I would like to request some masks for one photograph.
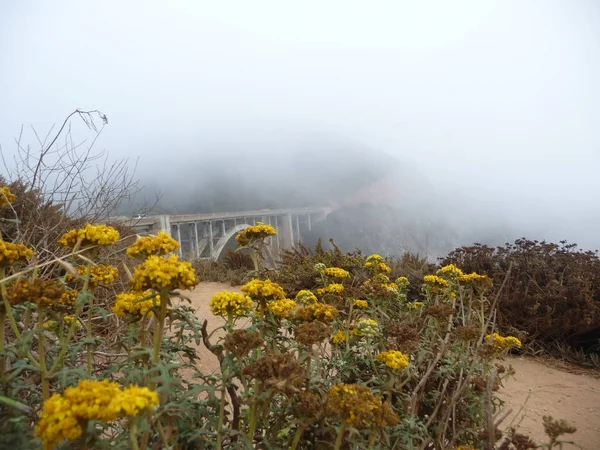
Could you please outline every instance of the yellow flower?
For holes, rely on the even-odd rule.
[[[323,270],[322,273],[326,276],[334,278],[345,278],[349,277],[349,272],[343,269],[335,267],[331,267]]]
[[[417,302],[410,303],[407,305],[409,309],[413,310],[417,310],[422,308],[424,307],[424,303],[422,302],[417,301]]]
[[[379,273],[389,273],[391,272],[391,268],[386,264],[383,262],[381,262],[377,264],[376,269]]]
[[[108,265],[98,264],[100,265],[91,266],[90,273],[90,278],[89,282],[90,286],[94,287],[100,285],[108,285],[114,283],[118,277],[118,268]],[[87,273],[87,266],[79,266],[77,270],[78,276],[85,277]],[[69,275],[66,279],[70,279]]]
[[[0,188],[0,207],[6,207],[15,202],[16,200],[16,196],[10,191],[9,187],[5,186],[1,187]]]
[[[397,294],[399,290],[397,285],[393,283],[386,283],[381,285],[383,286],[381,287],[385,287],[389,292]]]
[[[71,408],[71,403],[59,394],[53,394],[44,404],[40,419],[35,429],[35,436],[42,438],[44,450],[52,450],[62,441],[66,439],[71,440],[77,440],[83,433],[83,429],[79,421],[79,419]]]
[[[140,258],[144,259],[152,255],[162,256],[171,253],[179,248],[179,243],[165,232],[161,231],[155,236],[146,236],[140,238],[127,249],[127,255],[132,258]]]
[[[140,265],[134,269],[133,282],[132,282],[134,290],[143,291],[150,289],[157,291],[165,290],[188,289],[192,288],[198,284],[194,270],[189,262],[180,261],[176,255],[166,256],[161,257],[153,255],[149,257]]]
[[[47,307],[59,304],[64,291],[64,285],[56,280],[45,280],[38,278],[32,280],[25,278],[20,278],[11,283],[8,293],[8,301],[12,304],[18,304],[28,302],[35,303],[41,307]]]
[[[368,337],[373,337],[379,335],[380,330],[378,322],[374,319],[369,318],[367,319],[362,319],[358,322],[357,329],[357,334],[361,336]]]
[[[257,222],[257,224],[253,226],[248,227],[237,234],[235,239],[239,246],[245,247],[259,240],[267,238],[267,237],[276,235],[277,233],[276,229],[270,225],[266,225],[261,222]]]
[[[80,293],[76,290],[71,289],[67,289],[61,296],[58,300],[58,303],[67,306],[73,306],[75,303]]]
[[[397,424],[400,421],[387,402],[383,402],[379,396],[375,396],[367,387],[354,384],[336,384],[329,389],[326,410],[326,415],[338,418],[355,428],[361,429],[374,428],[382,428],[386,426]]]
[[[304,308],[296,311],[295,317],[300,320],[307,321],[311,321],[316,319],[325,322],[332,322],[337,316],[339,312],[336,308],[330,305],[320,303],[316,303]]]
[[[448,281],[438,276],[434,275],[426,275],[424,278],[425,283],[431,285],[435,287],[441,287],[443,288],[448,286]]]
[[[336,345],[338,345],[346,342],[347,337],[347,333],[344,331],[339,331],[334,334],[332,338],[332,342]]]
[[[242,287],[241,290],[250,296],[254,301],[268,301],[286,299],[285,293],[282,287],[276,283],[272,282],[268,279],[264,281],[256,279],[254,279]]]
[[[366,259],[366,263],[377,263],[383,261],[383,257],[382,257],[378,254],[372,254]],[[366,267],[370,267],[372,266],[368,266]]]
[[[304,305],[308,305],[318,302],[317,298],[311,291],[307,290],[302,290],[297,293],[297,294],[295,298],[297,303],[299,303]]]
[[[119,417],[130,417],[139,415],[144,412],[157,406],[159,402],[158,394],[146,387],[141,387],[133,385],[129,385],[127,388],[123,389],[117,397],[113,400],[108,408],[118,412]]]
[[[235,316],[242,316],[248,314],[254,306],[254,303],[250,297],[236,292],[223,291],[214,295],[210,301],[209,305],[213,314],[219,316],[226,316],[230,315]]]
[[[123,417],[127,417],[142,414],[158,405],[158,394],[146,388],[131,385],[122,391],[117,383],[106,380],[101,381],[93,380],[80,380],[77,386],[68,387],[62,395],[57,393],[51,396],[44,404],[39,421],[35,429],[35,435],[43,440],[44,450],[53,450],[63,439],[74,440],[83,435],[83,425],[90,420],[99,420],[105,422],[111,422]]]
[[[52,329],[58,326],[58,324],[56,321],[50,320],[52,321],[47,321],[43,322],[42,327],[45,329]]]
[[[285,318],[289,316],[296,308],[297,304],[294,300],[288,299],[282,299],[278,300],[275,300],[267,304],[267,308],[276,316],[281,318]]]
[[[482,289],[484,290],[493,286],[492,280],[486,275],[481,275],[474,272],[473,273],[461,275],[458,279],[459,283],[474,287],[476,289]]]
[[[160,306],[160,296],[149,289],[143,292],[135,292],[135,291],[119,293],[116,297],[115,304],[113,305],[112,310],[116,316],[121,317],[128,315],[139,315],[143,317],[149,316],[153,314],[152,309],[155,301],[157,307]]]
[[[18,262],[23,262],[31,259],[33,255],[33,251],[25,246],[21,244],[16,244],[4,241],[0,237],[0,267],[7,267],[12,265]]]
[[[63,319],[66,324],[70,326],[73,323],[75,323],[75,328],[79,329],[80,327],[81,329],[81,324],[77,319],[76,317],[72,316],[64,316]]]
[[[390,368],[394,370],[401,370],[408,367],[409,361],[408,356],[399,351],[391,350],[384,352],[377,354],[377,361],[385,364]]]
[[[378,273],[372,278],[372,282],[378,284],[387,284],[391,281],[390,280],[388,276],[382,273]]]
[[[397,278],[395,282],[398,286],[400,289],[404,289],[408,287],[410,284],[408,278],[402,276],[402,277]]]
[[[335,284],[331,284],[324,288],[321,288],[317,289],[317,291],[318,295],[331,294],[340,294],[344,291],[344,287],[343,285],[338,283],[333,283]]]
[[[105,246],[113,244],[119,239],[120,235],[116,229],[110,226],[104,225],[92,225],[88,223],[84,228],[78,229],[73,229],[64,234],[59,240],[59,244],[65,247],[74,247],[79,240],[83,247],[92,245]]]
[[[368,302],[364,300],[354,300],[353,305],[358,308],[360,309],[364,309],[368,308]]]
[[[512,348],[521,348],[522,344],[518,338],[511,336],[504,337],[497,333],[494,333],[486,336],[486,340],[495,352],[502,352],[508,350]]]
[[[437,274],[442,276],[446,276],[454,278],[463,276],[463,274],[462,270],[458,268],[453,264],[449,264],[441,268],[437,271]]]

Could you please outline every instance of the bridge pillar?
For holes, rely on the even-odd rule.
[[[170,219],[168,215],[160,215],[162,216],[158,216],[158,220],[154,223],[156,227],[157,225],[158,231],[162,231],[166,232],[169,236],[172,236],[171,229]]]
[[[294,237],[293,228],[292,217],[291,213],[287,213],[280,217],[279,225],[280,229],[277,231],[280,237],[279,241],[281,249],[289,249],[294,247]]]

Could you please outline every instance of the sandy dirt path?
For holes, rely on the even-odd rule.
[[[585,450],[600,450],[600,379],[586,374],[580,374],[547,365],[542,360],[527,358],[508,357],[505,362],[511,364],[516,371],[516,375],[507,381],[499,396],[506,401],[506,408],[513,408],[513,412],[503,424],[507,425],[514,419],[519,431],[528,435],[538,443],[546,442],[542,421],[543,415],[550,415],[557,419],[565,419],[577,427],[577,432],[565,439],[573,440]],[[197,317],[201,320],[207,319],[209,332],[222,324],[222,319],[212,316],[208,304],[213,294],[224,290],[240,292],[239,288],[233,287],[227,284],[206,282],[199,285],[195,290],[186,293],[196,311]],[[200,369],[206,374],[218,370],[218,360],[202,345],[198,352],[202,360]],[[569,445],[564,448],[577,448]]]

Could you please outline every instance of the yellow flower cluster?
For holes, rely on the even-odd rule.
[[[373,254],[368,257],[366,261],[365,266],[367,268],[374,269],[375,273],[382,274],[391,272],[391,268],[386,264],[381,256],[377,254]]]
[[[166,256],[161,257],[154,255],[147,258],[142,264],[135,268],[132,282],[134,290],[143,291],[150,289],[157,291],[165,290],[188,289],[192,288],[198,284],[194,270],[189,262],[180,261],[176,255]]]
[[[119,273],[117,268],[113,266],[100,264],[99,265],[91,266],[90,273],[90,281],[89,279],[90,286],[107,285],[114,283],[117,278]],[[79,266],[77,270],[78,276],[85,277],[87,273],[87,266]]]
[[[73,306],[75,303],[79,295],[79,291],[72,289],[67,289],[61,296],[58,300],[58,303],[67,306]]]
[[[408,278],[401,276],[395,280],[396,285],[401,289],[406,289],[410,284]]]
[[[386,264],[382,262],[381,262],[377,264],[376,269],[379,273],[391,273],[391,268]]]
[[[425,283],[431,285],[435,287],[440,287],[444,288],[449,286],[448,281],[438,276],[434,275],[426,275],[424,278]]]
[[[4,241],[0,237],[0,267],[7,267],[12,265],[20,261],[26,261],[32,258],[33,254],[32,250],[21,244],[16,244]]]
[[[460,445],[456,447],[455,450],[478,450],[474,447],[469,445]]]
[[[463,276],[463,274],[462,270],[457,267],[453,264],[449,264],[439,269],[436,273],[441,276],[445,276],[453,278],[455,278]]]
[[[407,305],[410,310],[416,310],[420,309],[424,307],[424,303],[422,302],[416,301],[418,302],[414,302],[410,303]]]
[[[376,284],[387,284],[390,282],[390,278],[386,275],[382,273],[379,273],[374,276],[373,276],[372,280],[367,280],[367,282],[372,282]]]
[[[480,282],[486,283],[491,280],[487,277],[489,276],[485,275],[478,274],[474,272],[470,274],[465,274],[461,275],[458,279],[458,281],[462,283],[469,284]]]
[[[321,288],[317,289],[317,291],[318,295],[333,294],[335,294],[340,295],[344,290],[344,286],[341,284],[337,283],[333,283],[324,288]]]
[[[276,235],[277,233],[276,229],[270,225],[266,225],[261,222],[257,222],[257,224],[253,226],[248,227],[237,234],[235,239],[239,246],[245,247],[259,240],[267,238],[267,237]]]
[[[69,326],[73,323],[75,323],[75,328],[79,329],[80,328],[82,327],[80,322],[78,321],[76,317],[72,316],[65,316],[64,315],[63,320],[67,326]],[[55,321],[47,321],[43,323],[43,328],[48,329],[54,330],[54,329],[58,328],[59,323]]]
[[[378,322],[374,319],[369,318],[367,319],[362,319],[358,322],[357,329],[357,333],[359,336],[370,337],[378,336],[380,331]]]
[[[408,367],[409,361],[408,356],[399,351],[394,350],[390,350],[385,352],[379,353],[377,356],[377,361],[383,363],[390,368],[394,370],[401,370]]]
[[[15,282],[11,283],[10,288],[7,293],[8,295],[8,301],[12,304],[17,304],[29,302],[35,303],[40,307],[47,307],[52,306],[60,302],[60,299],[64,292],[64,285],[55,279],[45,280],[38,278],[32,280],[27,278],[18,278]]]
[[[34,434],[42,439],[45,450],[53,450],[63,439],[75,440],[83,434],[84,428],[88,420],[99,420],[105,422],[111,422],[123,417],[135,416],[153,408],[158,405],[158,394],[146,388],[131,385],[122,391],[117,383],[106,380],[101,381],[91,380],[80,380],[77,386],[67,388],[62,395],[57,393],[52,396],[45,402]]]
[[[65,247],[73,248],[80,240],[83,247],[92,245],[105,246],[113,244],[118,240],[120,236],[118,231],[114,227],[103,225],[92,225],[88,223],[84,228],[78,229],[73,229],[64,234],[59,240],[59,244]]]
[[[256,279],[251,281],[242,287],[241,290],[251,297],[255,301],[263,300],[268,301],[282,299],[286,299],[285,293],[282,287],[276,283],[272,282],[268,279],[264,281]]]
[[[294,300],[288,299],[278,299],[280,300],[275,300],[268,303],[267,308],[276,316],[281,318],[285,318],[289,316],[296,308],[297,304]]]
[[[522,344],[518,338],[511,336],[504,337],[497,333],[495,333],[486,336],[486,341],[493,347],[494,351],[501,352],[508,350],[512,348],[521,348]]]
[[[347,338],[347,333],[344,331],[339,331],[334,334],[332,338],[332,342],[336,345],[342,344],[342,343],[346,342]]]
[[[127,255],[132,258],[139,258],[144,259],[154,255],[162,256],[171,253],[179,248],[179,243],[165,232],[161,231],[155,236],[146,236],[140,238],[127,249]]]
[[[358,299],[353,302],[354,307],[361,309],[365,309],[369,306],[367,301],[366,300],[362,300]]]
[[[371,254],[366,260],[366,262],[367,264],[372,263],[377,263],[383,261],[383,257],[378,254]],[[365,266],[368,267],[373,267],[371,266]]]
[[[143,317],[152,315],[152,310],[155,301],[157,307],[160,306],[160,296],[149,290],[144,291],[146,292],[137,292],[133,291],[120,293],[116,297],[115,303],[112,308],[112,310],[116,316],[121,317],[128,315],[139,315]]]
[[[321,303],[316,303],[304,308],[297,311],[295,317],[298,319],[308,322],[316,319],[325,322],[332,322],[337,316],[339,312],[336,308],[330,305],[325,304]]]
[[[80,325],[76,318],[73,316],[64,316],[63,319],[65,322],[66,323],[70,325],[71,323],[76,322]]]
[[[249,313],[254,306],[254,303],[250,297],[236,292],[223,291],[214,295],[210,300],[209,305],[213,314],[219,316],[243,316]]]
[[[382,428],[389,425],[393,425],[399,422],[399,418],[393,411],[388,403],[382,402],[381,398],[374,395],[367,387],[354,384],[336,384],[330,388],[327,396],[326,415],[338,418],[355,428],[361,429],[370,428]]]
[[[307,290],[302,290],[297,293],[297,294],[295,298],[297,303],[299,303],[303,305],[308,305],[318,302],[317,298],[311,291]]]
[[[398,293],[399,290],[397,285],[393,283],[384,283],[386,284],[382,284],[382,286],[392,293]]]
[[[15,202],[16,200],[16,196],[10,191],[9,187],[5,186],[1,187],[0,188],[0,207],[6,207]]]
[[[324,275],[329,277],[336,278],[345,278],[349,277],[349,272],[343,269],[335,267],[331,267],[329,268],[325,268],[322,272]]]

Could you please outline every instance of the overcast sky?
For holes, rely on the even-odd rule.
[[[219,141],[235,142],[242,149],[244,142],[271,140],[283,142],[307,135],[323,135],[384,151],[415,164],[438,188],[457,193],[457,203],[482,200],[525,225],[562,231],[564,238],[600,247],[600,2],[594,0],[556,1],[320,1],[113,1],[28,1],[4,0],[0,2],[0,145],[9,153],[22,123],[44,128],[61,121],[75,108],[103,110],[110,122],[98,144],[112,155],[140,157],[140,174],[149,174],[165,166],[176,151],[201,154]]]

